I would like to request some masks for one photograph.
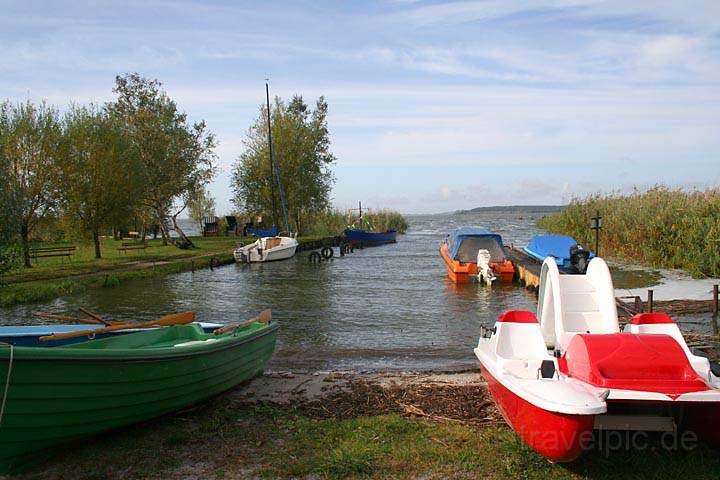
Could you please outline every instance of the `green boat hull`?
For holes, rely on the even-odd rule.
[[[0,427],[0,472],[22,468],[33,454],[79,438],[163,415],[212,397],[262,373],[274,350],[278,325],[256,323],[239,331],[218,336],[206,335],[197,325],[183,325],[56,348],[15,347],[12,352],[12,366],[4,413]],[[0,402],[2,402],[11,354],[9,347],[0,345]]]

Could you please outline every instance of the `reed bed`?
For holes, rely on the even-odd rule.
[[[350,212],[337,209],[330,209],[308,216],[302,229],[303,235],[316,236],[332,236],[339,235],[354,222],[357,227],[360,227],[360,222],[357,222],[357,212]],[[362,228],[368,229],[377,232],[383,232],[392,229],[396,230],[401,234],[406,232],[408,228],[408,223],[404,216],[397,211],[389,210],[369,210],[363,213],[363,220]]]
[[[590,196],[573,200],[563,211],[543,217],[538,222],[538,227],[549,232],[570,235],[590,248],[594,248],[594,232],[589,228],[591,219],[598,210],[603,220],[600,242],[600,253],[605,257],[637,262],[651,267],[683,269],[695,278],[720,276],[720,188],[691,191],[658,186],[646,191],[636,191],[629,195],[614,194]]]

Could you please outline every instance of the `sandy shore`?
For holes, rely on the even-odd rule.
[[[385,389],[415,387],[421,386],[428,388],[446,386],[479,387],[484,388],[486,384],[478,369],[458,372],[395,372],[373,373],[335,372],[296,373],[290,372],[269,372],[231,393],[232,398],[248,403],[267,402],[282,404],[317,401],[332,395],[349,392],[359,383],[374,385]]]

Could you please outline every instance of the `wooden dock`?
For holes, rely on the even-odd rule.
[[[711,299],[705,300],[689,300],[685,299],[654,301],[644,301],[639,297],[616,297],[616,304],[618,308],[618,317],[623,318],[628,318],[638,313],[653,311],[661,311],[671,315],[677,315],[707,313],[715,312],[715,300]],[[517,278],[521,285],[532,291],[537,292],[539,288],[542,263],[528,255],[523,251],[513,246],[505,246],[506,255],[516,267],[518,273]]]
[[[302,238],[298,239],[298,245],[297,252],[305,251],[314,250],[320,249],[324,247],[335,247],[340,246],[344,238],[343,236],[327,236],[329,237],[306,238]]]
[[[540,284],[540,275],[542,264],[535,259],[529,256],[523,251],[512,246],[505,246],[506,255],[513,263],[517,270],[518,275],[517,278],[521,285],[533,291],[537,291]]]

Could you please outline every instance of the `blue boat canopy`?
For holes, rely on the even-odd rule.
[[[448,236],[448,245],[450,257],[455,260],[466,263],[473,263],[477,261],[477,254],[479,249],[487,249],[490,253],[491,261],[502,261],[505,257],[504,251],[502,245],[502,237],[496,233],[486,229],[474,227],[461,227],[451,232]]]
[[[265,230],[257,229],[253,227],[247,227],[247,233],[253,236],[261,238],[262,237],[272,237],[277,236],[279,232],[277,227],[274,223],[270,230]]]
[[[524,249],[526,253],[542,262],[547,257],[551,257],[555,258],[557,264],[562,267],[570,264],[570,248],[579,243],[573,237],[561,235],[554,235],[549,234],[545,235],[537,235],[532,238],[529,243]],[[594,255],[591,251],[590,255],[591,259]]]

